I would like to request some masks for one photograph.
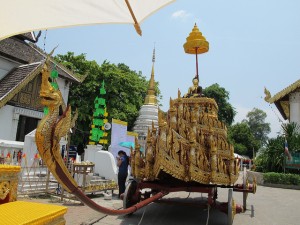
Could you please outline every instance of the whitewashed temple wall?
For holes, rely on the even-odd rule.
[[[0,109],[0,125],[1,123],[0,130],[0,139],[9,140],[15,140],[16,130],[14,133],[13,125],[14,107],[12,106],[7,105],[1,108]]]
[[[300,92],[294,92],[289,95],[290,111],[290,116],[289,121],[292,122],[298,123],[300,126]]]

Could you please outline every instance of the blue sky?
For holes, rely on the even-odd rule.
[[[52,30],[48,30],[45,45],[48,52],[57,45],[59,46],[55,53],[63,54],[70,50],[76,54],[86,53],[88,60],[95,60],[100,64],[105,60],[115,63],[125,63],[133,70],[142,71],[143,75],[150,79],[152,53],[154,42],[156,47],[155,80],[159,81],[163,97],[163,110],[168,110],[169,97],[176,98],[178,88],[185,94],[195,74],[195,56],[184,53],[183,46],[196,21],[200,30],[209,42],[210,48],[208,53],[199,55],[199,74],[201,86],[204,88],[216,82],[230,92],[230,103],[234,106],[238,113],[235,119],[236,123],[245,118],[246,114],[255,107],[264,110],[268,115],[267,122],[271,123],[272,132],[270,136],[275,136],[280,129],[279,113],[273,104],[271,108],[263,99],[264,95],[263,90],[265,85],[273,95],[300,78],[300,30],[299,26],[300,16],[300,1],[294,0],[285,1],[281,0],[242,0],[213,0],[209,1],[197,0],[177,0],[176,2],[162,9],[145,20],[141,25],[143,37],[137,35],[132,25],[102,25],[77,27]],[[43,32],[38,45],[43,48],[45,31]]]

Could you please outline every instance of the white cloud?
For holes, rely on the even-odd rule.
[[[192,15],[192,14],[189,13],[184,10],[179,10],[175,12],[174,12],[171,17],[174,19],[182,19],[182,20],[186,19]]]

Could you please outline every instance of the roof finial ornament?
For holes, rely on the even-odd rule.
[[[265,87],[264,86],[264,91],[265,95],[264,99],[266,102],[270,102],[271,96],[271,94],[269,90]]]

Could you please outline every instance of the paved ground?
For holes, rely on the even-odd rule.
[[[198,207],[160,204],[154,203],[142,209],[130,216],[106,216],[91,209],[86,206],[81,205],[68,201],[63,204],[68,207],[68,211],[65,217],[67,221],[67,225],[85,225],[89,224],[100,225],[154,225],[207,225],[208,210]],[[300,190],[294,190],[259,186],[256,195],[249,194],[248,201],[249,208],[253,205],[255,210],[254,217],[251,217],[251,210],[235,216],[233,225],[296,225],[300,224]],[[195,193],[189,194],[185,192],[176,192],[165,197],[170,198],[185,202],[190,201],[199,202],[203,199],[199,193]],[[223,213],[215,209],[209,210],[209,220],[208,224],[213,225],[225,225],[227,222],[227,216]],[[122,201],[115,198],[112,200],[106,200],[102,197],[97,197],[92,199],[101,205],[117,209],[122,206]],[[223,202],[227,202],[228,189],[218,188],[218,201]],[[30,201],[37,201],[46,203],[61,204],[52,199],[30,199]],[[234,198],[237,203],[242,203],[242,193],[234,192]]]
[[[300,198],[300,190],[292,190],[259,186],[257,193],[255,195],[249,194],[248,201],[249,209],[253,204],[254,208],[254,217],[251,217],[251,211],[236,215],[234,219],[233,225],[299,225],[300,216],[299,212],[300,208],[299,202]],[[156,204],[154,203],[140,210],[131,216],[108,216],[103,218],[93,225],[154,225],[206,225],[208,212],[207,209],[203,209],[195,207],[187,206],[170,205]],[[209,214],[209,225],[227,225],[227,216],[219,211],[212,209]],[[180,198],[185,201],[192,200],[197,201],[201,201],[201,194],[194,193],[187,199],[188,193],[174,193],[174,197]],[[226,201],[227,197],[227,189],[219,189],[219,201]],[[234,194],[234,198],[238,203],[242,203],[242,194],[235,192]]]

